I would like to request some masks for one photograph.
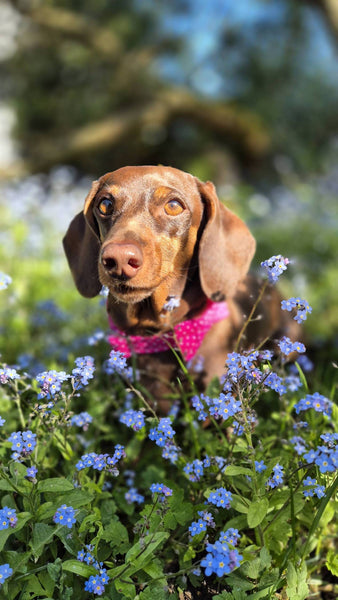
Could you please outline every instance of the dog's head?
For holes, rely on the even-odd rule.
[[[137,303],[150,296],[163,287],[163,304],[169,295],[180,297],[186,285],[192,263],[198,268],[201,287],[207,297],[218,302],[234,294],[238,283],[247,273],[255,248],[255,242],[245,224],[218,200],[214,186],[211,182],[203,183],[188,173],[170,167],[141,166],[137,167],[126,167],[105,175],[93,183],[85,202],[84,210],[73,219],[64,239],[64,248],[77,288],[83,296],[92,297],[98,294],[102,286],[107,286],[112,296],[125,303]]]

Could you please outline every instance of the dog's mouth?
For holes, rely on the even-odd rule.
[[[113,296],[119,300],[126,302],[132,303],[139,302],[150,296],[154,292],[154,287],[149,288],[143,287],[135,287],[126,282],[117,281],[111,280],[108,285],[108,289]],[[107,285],[107,283],[104,284]]]

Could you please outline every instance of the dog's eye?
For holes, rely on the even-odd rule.
[[[165,212],[170,216],[176,216],[180,214],[184,211],[184,207],[182,203],[178,200],[176,199],[172,199],[167,202],[164,207]]]
[[[98,209],[102,216],[110,216],[113,212],[114,207],[113,202],[111,199],[107,198],[103,198],[99,203],[98,205]]]

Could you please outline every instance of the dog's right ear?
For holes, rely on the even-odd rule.
[[[100,291],[102,286],[99,280],[98,273],[98,264],[100,248],[100,242],[98,237],[90,225],[83,212],[81,212],[73,219],[63,240],[63,246],[74,281],[79,292],[84,296],[90,298],[96,296]],[[99,181],[94,181],[90,191],[85,200],[85,208],[86,212],[97,192],[99,185]]]

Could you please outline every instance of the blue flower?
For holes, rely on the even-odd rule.
[[[192,537],[193,536],[197,535],[200,533],[204,531],[206,531],[206,523],[204,519],[200,518],[198,521],[194,522],[193,521],[189,527],[189,531]]]
[[[12,433],[8,439],[8,441],[12,443],[12,448],[13,452],[12,456],[15,460],[19,460],[29,454],[33,451],[36,445],[36,435],[29,430],[27,430],[22,432],[20,431]]]
[[[161,418],[158,423],[157,427],[151,429],[149,434],[149,438],[153,441],[155,441],[156,445],[161,446],[159,447],[164,447],[169,439],[173,438],[175,432],[172,427],[170,418]]]
[[[180,306],[180,298],[176,296],[172,295],[169,295],[166,299],[166,301],[164,305],[162,310],[166,312],[171,312],[176,308]]]
[[[36,473],[37,475],[38,469],[34,466],[30,466],[32,467],[28,467],[26,473],[26,478],[33,479],[35,479]]]
[[[275,283],[278,279],[281,274],[287,269],[287,266],[290,262],[288,258],[285,258],[281,255],[277,255],[271,257],[265,261],[261,262],[261,266],[265,269],[269,279],[270,283]]]
[[[1,509],[0,510],[0,530],[8,529],[10,527],[12,528],[16,526],[17,520],[16,510],[6,506]]]
[[[264,380],[264,385],[276,391],[280,395],[284,394],[287,390],[281,378],[274,372],[270,372],[266,378]]]
[[[213,516],[210,512],[204,511],[198,511],[198,514],[201,518],[203,520],[209,525],[213,527],[215,527],[215,524]]]
[[[105,589],[104,584],[108,583],[109,577],[106,573],[106,572],[107,571],[103,570],[101,571],[104,572],[103,576],[97,575],[93,575],[85,582],[85,586],[84,588],[85,590],[100,596],[104,593]]]
[[[6,421],[7,420],[3,419],[0,415],[0,426],[3,426]]]
[[[304,345],[300,342],[296,341],[297,342],[293,342],[286,336],[284,336],[278,343],[278,345],[282,353],[286,356],[295,351],[299,353],[304,353],[306,349]]]
[[[75,512],[74,508],[70,506],[65,505],[65,504],[56,510],[56,512],[53,518],[54,522],[65,526],[70,529],[76,521],[75,516]]]
[[[71,419],[71,425],[75,425],[79,427],[82,427],[85,432],[88,428],[89,424],[91,423],[93,419],[91,415],[89,413],[85,412],[81,412],[81,413],[77,415],[73,415]]]
[[[204,473],[204,466],[202,461],[198,459],[196,459],[190,463],[188,463],[183,467],[183,471],[188,475],[189,480],[195,482],[200,480]]]
[[[180,448],[173,443],[169,441],[167,441],[162,451],[162,457],[170,461],[171,464],[175,464],[177,462],[180,450]]]
[[[39,399],[44,398],[53,399],[56,394],[61,391],[62,383],[70,377],[63,371],[58,372],[54,370],[50,370],[41,373],[36,376],[36,380],[41,390],[38,396]]]
[[[283,467],[277,463],[273,468],[273,474],[271,478],[267,481],[267,487],[274,488],[275,488],[280,485],[283,484]]]
[[[211,492],[208,498],[208,502],[217,506],[218,507],[226,508],[229,509],[230,507],[230,503],[232,499],[232,494],[224,488],[222,487],[221,487],[215,490],[216,491]]]
[[[106,470],[114,475],[118,475],[118,471],[115,466],[119,460],[125,456],[124,447],[118,444],[115,447],[114,454],[111,456],[107,454],[99,454],[92,452],[88,454],[82,455],[80,460],[75,466],[78,471],[85,469],[83,468],[91,467],[95,470],[101,471]]]
[[[95,370],[94,362],[94,358],[88,355],[83,357],[79,357],[75,359],[75,363],[76,367],[72,371],[72,378],[73,386],[74,390],[79,390],[89,384],[89,380],[93,378]]]
[[[257,473],[261,473],[262,472],[267,468],[263,460],[259,461],[256,460],[255,463],[255,468]]]
[[[205,568],[205,575],[208,576],[215,574],[219,577],[229,573],[240,565],[243,558],[236,549],[230,549],[223,538],[223,542],[218,540],[213,544],[207,544],[206,548],[207,552],[207,556],[201,560],[201,566]]]
[[[131,428],[135,431],[139,431],[141,429],[145,426],[145,421],[144,416],[142,411],[138,411],[130,409],[120,415],[119,421],[124,424]]]
[[[3,584],[6,579],[12,575],[13,571],[11,567],[10,567],[8,563],[1,565],[0,566],[0,586]]]
[[[294,405],[297,415],[302,411],[308,410],[312,408],[317,412],[322,412],[325,416],[330,417],[332,412],[332,402],[322,395],[317,392],[313,394],[309,394],[304,398]]]
[[[14,368],[9,367],[5,367],[0,369],[0,382],[1,384],[5,384],[9,383],[9,382],[20,378],[20,376]]]
[[[237,545],[239,540],[241,537],[237,529],[234,528],[230,528],[224,532],[221,532],[218,541],[222,544],[227,544],[232,546],[232,547]]]
[[[140,504],[144,502],[144,496],[138,493],[137,489],[133,487],[131,487],[125,494],[125,498],[128,504],[136,503]]]
[[[293,318],[299,323],[301,323],[306,320],[308,312],[310,315],[312,311],[311,306],[307,302],[307,301],[302,299],[298,297],[293,297],[287,300],[282,300],[281,305],[282,310],[293,311],[291,310],[296,309],[296,313]]]
[[[12,282],[12,278],[8,275],[2,272],[0,272],[0,291],[6,289]]]
[[[172,489],[168,487],[161,483],[154,483],[150,486],[150,490],[152,494],[156,493],[161,495],[163,499],[172,495]]]
[[[127,359],[120,351],[116,351],[112,350],[109,355],[108,359],[105,363],[104,367],[107,374],[120,373],[124,373],[127,368]]]

